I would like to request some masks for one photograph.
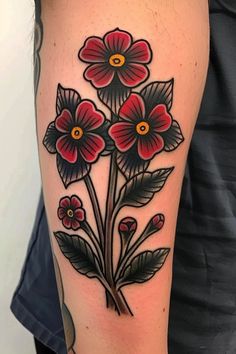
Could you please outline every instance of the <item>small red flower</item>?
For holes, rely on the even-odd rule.
[[[104,117],[101,112],[97,111],[93,103],[87,100],[83,100],[78,105],[74,115],[67,109],[63,109],[59,116],[55,119],[55,127],[57,131],[61,133],[56,142],[56,149],[63,159],[71,163],[76,163],[79,158],[88,163],[92,163],[96,161],[99,155],[105,147],[104,139],[101,136],[96,134],[96,129],[102,125],[104,121]]]
[[[80,228],[81,227],[81,223],[85,220],[85,211],[82,207],[82,203],[80,199],[75,195],[70,196],[72,197],[64,197],[60,199],[58,210],[58,216],[61,221],[62,219],[62,223],[65,228],[70,229],[76,230]]]
[[[163,133],[170,129],[172,122],[172,118],[165,104],[157,104],[147,116],[146,114],[145,103],[141,95],[133,92],[120,108],[119,115],[122,120],[112,125],[109,130],[110,135],[114,141],[117,148],[120,152],[125,153],[131,149],[135,148],[139,156],[143,160],[149,160],[153,158],[155,154],[161,152],[164,148],[165,143],[161,133]]]
[[[114,78],[118,78],[123,85],[127,87],[135,87],[147,79],[149,75],[149,72],[146,66],[151,60],[152,53],[149,44],[144,40],[133,41],[132,36],[127,32],[117,29],[115,29],[105,35],[103,39],[98,37],[91,37],[86,40],[84,45],[79,52],[79,58],[83,61],[91,64],[86,70],[84,74],[85,79],[92,82],[93,86],[96,88],[103,88],[111,84]]]

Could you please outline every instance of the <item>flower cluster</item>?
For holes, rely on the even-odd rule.
[[[131,91],[127,98],[119,97],[124,91],[115,91],[119,103],[117,113],[114,120],[113,102],[106,98],[113,117],[110,122],[91,100],[82,100],[77,92],[71,89],[65,89],[60,85],[58,86],[57,103],[57,115],[54,121],[50,123],[44,138],[44,144],[48,151],[57,155],[57,165],[59,173],[66,188],[69,184],[84,178],[89,172],[92,164],[96,162],[101,154],[113,153],[116,149],[116,162],[121,172],[129,179],[136,174],[146,170],[151,160],[162,151],[173,151],[183,140],[182,132],[177,122],[172,117],[170,111],[173,93],[173,81],[153,82],[142,89],[139,93]],[[152,51],[147,41],[143,40],[134,41],[128,32],[118,29],[107,33],[103,38],[97,37],[89,37],[79,52],[79,58],[90,65],[84,71],[84,76],[97,90],[106,89],[107,97],[114,96],[114,87],[133,88],[147,80],[149,73],[147,66],[152,57]],[[104,104],[103,96],[98,96]]]

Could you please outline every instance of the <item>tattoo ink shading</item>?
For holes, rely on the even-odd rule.
[[[60,199],[57,213],[65,230],[53,232],[62,252],[77,272],[91,278],[96,278],[105,289],[108,308],[115,310],[119,315],[124,314],[133,315],[131,310],[122,292],[124,287],[133,284],[144,283],[153,277],[163,266],[170,251],[167,246],[153,250],[139,251],[139,247],[144,243],[146,239],[159,232],[164,226],[165,218],[163,214],[158,213],[151,218],[142,232],[137,236],[138,221],[131,214],[119,221],[119,212],[125,207],[142,208],[150,202],[156,193],[161,191],[174,167],[160,168],[153,171],[148,170],[151,161],[161,153],[174,151],[184,140],[179,124],[171,115],[174,80],[164,81],[155,81],[148,84],[140,91],[135,91],[137,86],[145,82],[149,77],[148,65],[153,57],[149,43],[145,40],[136,40],[126,31],[115,29],[102,38],[94,36],[87,39],[79,52],[79,59],[88,64],[84,74],[84,79],[93,85],[101,102],[109,108],[110,118],[97,108],[94,102],[83,98],[74,89],[58,86],[56,104],[56,119],[50,123],[44,136],[43,143],[49,153],[56,155],[57,167],[61,179],[66,189],[73,183],[85,183],[91,201],[96,222],[96,229],[92,228],[86,215],[86,206],[78,195],[67,195]],[[104,158],[110,158],[110,166],[104,219],[103,218],[99,201],[90,173],[92,166]],[[120,238],[120,253],[118,262],[114,264],[113,237],[118,234]],[[120,175],[124,176],[125,183],[119,188],[117,181]],[[118,231],[115,226],[118,220]]]

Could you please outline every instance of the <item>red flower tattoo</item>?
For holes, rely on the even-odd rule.
[[[79,52],[79,58],[83,61],[91,64],[86,70],[84,74],[85,79],[91,82],[95,88],[103,88],[112,83],[113,79],[118,78],[123,85],[127,87],[134,87],[145,81],[149,75],[149,71],[146,65],[151,61],[152,54],[151,49],[147,41],[143,40],[133,41],[132,37],[128,32],[116,29],[105,35],[103,39],[98,37],[91,37],[86,40],[84,45]]]
[[[85,100],[78,104],[74,117],[68,109],[64,109],[55,121],[55,127],[61,135],[56,142],[56,148],[61,157],[70,163],[76,163],[79,157],[88,163],[92,163],[96,161],[99,155],[106,146],[102,137],[96,134],[96,129],[100,127],[104,122],[104,117],[101,112],[97,111],[93,103],[87,100]]]
[[[108,142],[108,134],[106,134],[108,122],[105,118],[103,113],[97,109],[94,103],[89,100],[82,100],[77,92],[71,89],[65,89],[60,85],[58,85],[57,101],[56,105],[57,111],[57,116],[55,120],[49,124],[43,140],[44,145],[50,153],[57,155],[57,165],[59,173],[66,187],[70,184],[84,177],[89,173],[91,164],[97,161],[98,157],[104,150]]]
[[[82,207],[82,203],[80,199],[75,195],[73,195],[70,197],[67,196],[60,199],[58,210],[57,213],[59,218],[62,222],[63,226],[68,229],[78,230],[81,226],[81,224],[85,219],[85,211]]]
[[[153,158],[155,154],[161,152],[164,148],[165,142],[161,134],[171,128],[172,118],[165,104],[157,104],[147,116],[146,114],[145,103],[141,95],[136,93],[132,93],[119,110],[119,115],[122,120],[112,125],[109,130],[110,135],[114,141],[117,148],[120,152],[124,153],[130,150],[131,148],[136,147],[136,151],[141,159],[145,160],[149,160]]]

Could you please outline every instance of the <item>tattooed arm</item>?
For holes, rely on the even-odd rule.
[[[173,249],[177,212],[182,180],[187,153],[204,86],[208,56],[208,16],[207,1],[146,1],[60,1],[42,1],[42,23],[44,35],[37,58],[41,64],[41,74],[39,80],[37,98],[37,119],[40,157],[45,201],[53,248],[60,267],[61,275],[59,287],[63,281],[63,302],[74,323],[72,328],[76,338],[72,340],[74,352],[82,354],[106,353],[153,354],[167,354],[167,332]]]

